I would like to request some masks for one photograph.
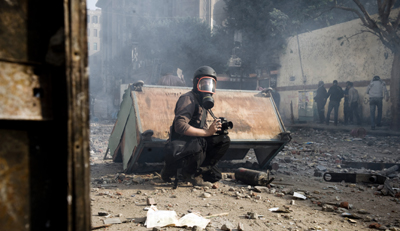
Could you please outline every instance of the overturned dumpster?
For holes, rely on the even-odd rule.
[[[164,146],[168,139],[170,127],[174,117],[174,109],[179,96],[192,89],[187,87],[145,86],[139,84],[130,84],[125,91],[116,122],[109,139],[108,148],[115,162],[123,162],[123,169],[126,173],[137,172],[148,172],[160,170],[164,159]],[[218,89],[214,96],[215,106],[212,110],[217,117],[224,117],[233,122],[234,126],[229,132],[231,143],[230,147],[222,160],[242,160],[250,149],[254,149],[258,163],[261,168],[266,168],[272,160],[290,139],[290,134],[285,129],[272,97],[267,94],[256,91],[228,90]],[[209,114],[207,120],[211,124],[213,119]]]

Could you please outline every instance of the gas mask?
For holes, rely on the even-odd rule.
[[[200,94],[202,101],[202,105],[206,110],[211,109],[214,105],[214,100],[212,96],[215,92],[216,86],[216,81],[213,77],[205,76],[200,78],[197,84],[197,90]]]

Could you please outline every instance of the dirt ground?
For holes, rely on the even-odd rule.
[[[303,129],[292,130],[292,141],[272,160],[275,170],[271,171],[275,179],[271,188],[263,187],[255,188],[234,179],[233,169],[222,169],[224,179],[216,183],[214,188],[203,188],[182,184],[175,191],[170,183],[164,183],[155,172],[147,174],[123,174],[122,163],[114,163],[111,159],[103,160],[103,158],[114,123],[110,121],[91,122],[91,191],[92,227],[102,226],[109,218],[118,218],[124,223],[116,224],[97,230],[154,230],[143,225],[147,212],[147,198],[153,198],[159,210],[175,211],[179,217],[193,212],[205,217],[210,216],[210,222],[205,230],[220,230],[225,225],[234,230],[238,230],[238,223],[242,224],[244,230],[353,230],[377,230],[377,228],[369,228],[370,225],[379,224],[381,230],[400,230],[400,200],[389,195],[384,196],[380,190],[383,185],[375,184],[340,182],[325,182],[321,175],[325,172],[354,173],[379,173],[381,172],[365,169],[344,168],[342,163],[346,161],[396,163],[400,163],[400,138],[396,136],[367,136],[361,139],[351,137],[349,132],[325,130]],[[242,162],[244,167],[255,161],[254,153],[251,149]],[[399,175],[396,171],[390,183],[393,188],[399,188]],[[176,227],[164,227],[159,230],[192,230],[192,228]],[[293,196],[293,192],[303,193],[308,199],[298,199]],[[338,206],[342,202],[347,202],[351,208],[347,210]],[[268,211],[272,208],[280,208],[282,213]],[[98,212],[106,212],[101,217]],[[351,218],[343,216],[347,212]]]

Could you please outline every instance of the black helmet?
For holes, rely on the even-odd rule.
[[[193,89],[197,89],[197,84],[199,80],[200,77],[207,76],[213,77],[216,81],[217,79],[217,75],[214,69],[208,66],[201,66],[194,72],[193,83]]]
[[[217,75],[214,69],[208,66],[203,66],[201,67],[200,67],[196,70],[194,74],[194,78],[199,77],[205,76],[209,76],[214,77],[217,81]]]
[[[373,79],[373,81],[379,81],[380,79],[380,77],[378,76],[374,76]]]

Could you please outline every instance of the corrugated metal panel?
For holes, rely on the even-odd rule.
[[[0,24],[0,29],[1,33],[0,40],[0,60],[5,60],[21,62],[28,62],[28,16],[27,18],[28,12],[28,0],[20,0],[18,1],[0,1],[0,13],[1,17]]]

